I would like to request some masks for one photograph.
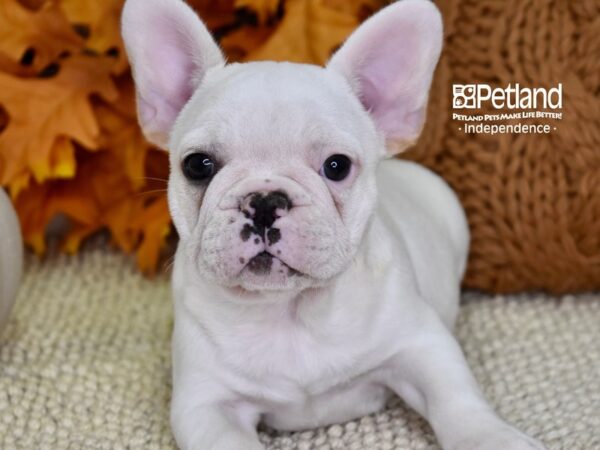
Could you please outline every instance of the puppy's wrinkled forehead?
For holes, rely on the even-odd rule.
[[[183,110],[174,128],[170,148],[174,150],[206,145],[235,147],[236,151],[256,155],[267,153],[270,149],[303,145],[337,145],[352,147],[361,147],[363,141],[372,140],[377,133],[366,112],[341,76],[316,66],[290,63],[257,62],[242,64],[232,64],[218,70],[208,72],[205,79]]]

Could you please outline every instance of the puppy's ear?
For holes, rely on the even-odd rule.
[[[122,13],[122,33],[127,53],[129,57],[136,88],[138,115],[143,132],[149,140],[160,147],[166,148],[170,131],[177,116],[198,86],[208,69],[224,65],[224,59],[220,50],[207,29],[190,7],[181,0],[127,0]]]
[[[434,69],[440,55],[442,40],[442,23],[440,13],[429,0],[401,0],[383,9],[363,23],[348,39],[332,58],[327,67],[342,74],[346,78],[379,129],[385,136],[389,153],[398,153],[416,141],[421,131],[425,118],[428,94]]]

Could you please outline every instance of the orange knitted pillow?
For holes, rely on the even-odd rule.
[[[441,5],[446,23],[446,42],[431,93],[428,121],[417,146],[403,156],[425,164],[444,177],[458,193],[467,211],[472,234],[471,256],[465,281],[467,287],[506,292],[528,289],[544,289],[556,292],[600,289],[600,3],[594,0],[571,2],[470,0],[445,2]],[[467,134],[452,116],[452,87],[453,83],[462,84],[484,83],[504,89],[508,84],[548,88],[563,84],[562,120],[508,120],[503,123],[549,123],[557,128],[547,134]]]

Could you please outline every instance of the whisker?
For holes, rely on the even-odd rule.
[[[172,268],[174,264],[174,256],[170,256],[164,263],[163,265],[163,269],[164,273],[168,273]]]
[[[153,177],[142,177],[140,178],[136,178],[136,180],[140,180],[155,181],[159,181],[167,183],[168,181],[168,179],[159,178]]]
[[[154,190],[153,190],[137,192],[136,195],[140,196],[143,195],[147,195],[159,193],[166,193],[168,192],[167,189],[156,189]]]

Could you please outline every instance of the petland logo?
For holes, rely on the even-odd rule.
[[[456,109],[480,109],[484,102],[491,101],[492,106],[497,109],[535,109],[539,108],[548,109],[562,109],[562,82],[558,86],[550,89],[540,88],[532,88],[521,87],[518,83],[513,86],[510,84],[505,88],[496,88],[492,89],[488,84],[453,85],[453,107]]]
[[[562,83],[549,89],[521,87],[518,83],[514,85],[508,84],[505,88],[499,87],[493,88],[487,84],[453,84],[453,110],[464,110],[460,112],[453,112],[453,119],[464,122],[464,126],[458,129],[467,133],[501,134],[508,133],[549,133],[558,127],[545,123],[540,123],[540,119],[561,120],[563,100],[562,95]],[[484,122],[500,122],[533,118],[536,123],[511,123],[489,124]],[[467,110],[482,109],[483,106],[488,113],[484,114],[480,113],[473,113]],[[489,113],[489,106],[497,110],[502,110],[495,113]]]

